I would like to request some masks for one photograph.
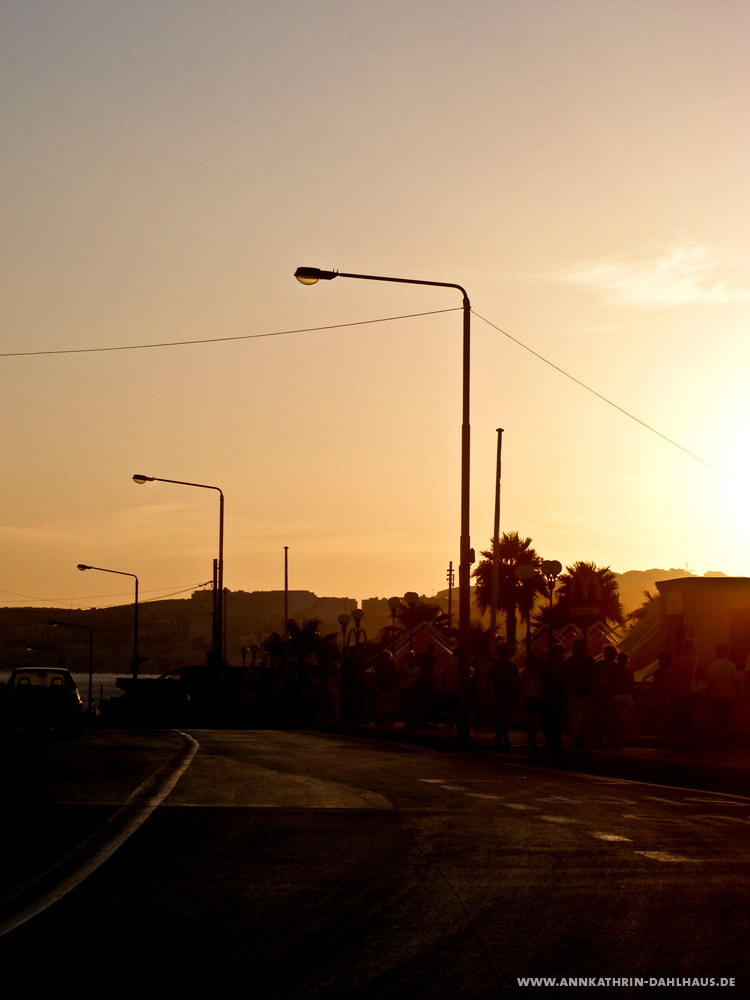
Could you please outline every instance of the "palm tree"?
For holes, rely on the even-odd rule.
[[[586,605],[599,608],[600,620],[612,624],[621,624],[625,618],[619,596],[619,589],[616,576],[609,567],[598,567],[592,562],[577,561],[573,567],[567,567],[566,572],[558,578],[559,589],[558,606],[562,616],[568,621],[576,619],[576,605]]]
[[[517,624],[516,615],[519,608],[524,618],[531,613],[536,594],[544,592],[544,581],[540,574],[536,573],[525,581],[520,581],[516,574],[516,567],[531,566],[537,569],[541,564],[541,559],[533,548],[531,538],[521,538],[518,532],[507,532],[502,535],[498,548],[497,606],[506,617],[506,637],[509,645],[515,645]],[[474,570],[475,586],[474,594],[477,605],[483,613],[490,607],[492,600],[493,555],[497,542],[493,537],[490,550],[482,551],[483,559]]]
[[[312,667],[325,666],[339,655],[336,643],[338,636],[334,633],[324,635],[320,633],[321,619],[313,618],[304,621],[301,626],[293,619],[288,620],[289,648],[289,656],[292,661]]]

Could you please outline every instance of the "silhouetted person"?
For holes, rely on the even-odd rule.
[[[595,660],[587,651],[585,639],[578,639],[574,642],[572,654],[567,661],[571,694],[571,712],[570,725],[571,735],[577,747],[585,748],[589,742],[594,721],[595,699],[599,682],[599,669]]]
[[[448,728],[453,729],[456,724],[456,719],[459,696],[459,659],[453,652],[445,662],[441,676],[441,691],[444,715]]]
[[[702,681],[698,667],[695,643],[692,639],[685,639],[682,644],[681,653],[672,659],[672,694],[671,707],[672,717],[679,744],[684,748],[692,738],[695,712],[698,700],[698,687]]]
[[[421,721],[426,721],[434,725],[435,719],[435,707],[436,660],[434,644],[430,643],[425,650],[417,656],[417,661],[420,671],[419,701],[418,712]]]
[[[340,678],[341,706],[341,716],[343,722],[358,722],[362,720],[364,700],[364,680],[359,669],[359,663],[354,654],[350,653],[344,657],[341,665]]]
[[[406,728],[412,728],[417,724],[419,712],[418,713],[421,678],[421,670],[413,651],[408,651],[403,660],[399,672],[399,685],[403,720]]]
[[[615,729],[612,706],[613,680],[617,657],[617,648],[610,643],[603,646],[601,658],[597,661],[599,672],[599,681],[594,698],[594,707],[597,735],[600,742],[604,737],[611,743],[615,741],[614,733]]]
[[[707,696],[713,734],[723,746],[728,742],[730,729],[730,714],[733,703],[740,703],[742,695],[742,686],[739,672],[735,663],[728,658],[729,650],[726,643],[718,642],[715,646],[715,658],[707,666],[704,674],[707,685]]]
[[[658,654],[658,666],[652,677],[651,703],[653,724],[656,736],[660,743],[666,742],[671,720],[670,705],[672,694],[672,661],[669,653],[663,651]]]
[[[568,706],[569,686],[569,679],[564,647],[561,643],[555,643],[549,653],[540,664],[543,681],[542,700],[542,726],[545,737],[545,751],[549,753],[559,753],[563,751],[562,736]]]
[[[537,734],[541,727],[543,681],[538,660],[535,655],[530,653],[526,658],[524,669],[521,675],[521,695],[524,711],[526,717],[529,737],[529,746],[536,747],[538,741]]]
[[[627,665],[629,658],[627,653],[619,652],[611,673],[610,690],[612,728],[612,737],[615,746],[622,747],[625,742],[628,723],[632,714],[633,704],[634,677]]]
[[[390,725],[394,723],[398,708],[399,688],[399,671],[391,652],[386,650],[380,653],[375,664],[375,693],[378,719],[382,724]]]
[[[498,650],[497,658],[491,665],[486,678],[487,687],[493,706],[494,723],[496,728],[495,746],[501,749],[510,749],[509,724],[517,703],[519,692],[519,675],[518,668],[510,659],[507,647],[501,646]]]
[[[333,662],[328,665],[326,679],[326,704],[325,717],[326,721],[338,722],[341,718],[341,701],[340,668],[338,663]]]

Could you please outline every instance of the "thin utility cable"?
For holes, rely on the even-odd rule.
[[[128,351],[217,343],[286,336],[398,321],[459,311],[459,306],[447,309],[430,311],[313,327],[227,337],[133,345],[17,352],[0,352],[0,357],[24,357]],[[547,365],[619,412],[717,474],[729,480],[734,481],[729,474],[713,465],[614,402],[551,361],[503,329],[472,309],[473,315]]]
[[[25,357],[110,352],[139,350],[218,343],[285,336],[304,333],[319,332],[389,322],[435,315],[457,311],[458,307],[452,308],[358,321],[314,327],[225,337],[133,345],[125,345],[101,347],[77,348],[16,352],[0,352],[0,357]]]
[[[592,388],[510,334],[484,317],[472,310],[472,314],[559,373],[638,424],[687,455],[723,477],[733,481],[730,475],[689,450]]]
[[[73,603],[77,605],[84,601],[107,598],[132,596],[132,592],[89,595],[79,598],[40,598],[8,591],[0,590],[0,594],[37,602]],[[164,588],[147,591],[142,593],[161,594],[161,596],[139,601],[139,604],[145,604],[162,600],[185,593],[198,591],[202,588],[210,585],[213,581],[209,581],[186,587],[168,594],[162,594],[162,590],[167,590],[171,588]]]

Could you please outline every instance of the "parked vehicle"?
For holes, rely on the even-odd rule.
[[[83,723],[84,709],[78,688],[69,670],[62,668],[16,667],[12,672],[7,683],[2,709],[3,725],[11,729],[36,730],[54,730],[68,733],[78,731]]]

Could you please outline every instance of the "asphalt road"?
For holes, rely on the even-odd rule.
[[[53,783],[55,793],[16,789],[16,813],[37,830],[36,846],[56,844],[61,856],[75,841],[89,843],[90,851],[57,868],[52,877],[33,882],[1,911],[4,933],[0,937],[0,975],[17,987],[27,980],[41,989],[73,980],[80,995],[145,988],[240,990],[254,998],[496,998],[499,995],[556,995],[557,989],[519,985],[519,977],[581,977],[611,983],[586,994],[643,997],[659,992],[659,980],[735,980],[735,991],[748,992],[750,799],[563,772],[504,761],[495,754],[448,754],[379,741],[284,732],[196,731],[185,735],[153,734],[158,771],[144,746],[116,756],[121,769],[109,779],[104,762],[93,753],[88,788],[82,792],[79,780],[64,787],[64,768]],[[18,818],[14,833],[5,833],[3,890],[10,895],[34,875],[34,856],[19,833],[25,824]],[[18,923],[19,907],[28,915],[31,897],[64,887],[47,907]],[[37,873],[53,864],[54,846],[36,860]],[[13,871],[12,851],[18,850],[21,868]],[[78,865],[85,875],[76,881],[70,873]]]

